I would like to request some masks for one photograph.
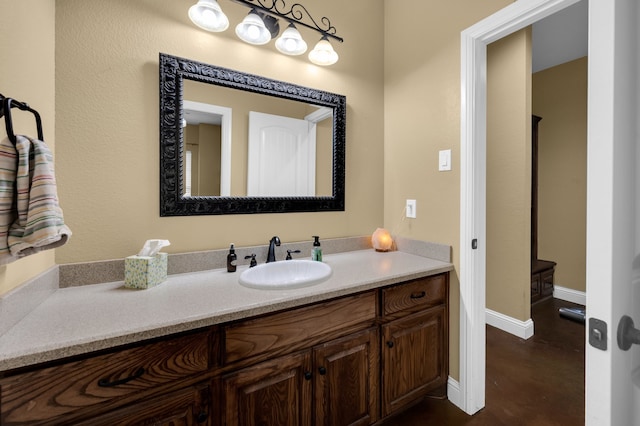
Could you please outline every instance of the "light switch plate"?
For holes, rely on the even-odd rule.
[[[407,199],[406,202],[406,206],[405,213],[407,218],[416,218],[416,200],[414,199]]]
[[[439,151],[439,171],[450,171],[451,169],[451,149],[447,149],[449,150],[443,150]]]

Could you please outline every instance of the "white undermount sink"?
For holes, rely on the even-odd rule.
[[[267,263],[247,269],[239,276],[239,283],[247,287],[262,289],[284,289],[305,287],[317,284],[326,280],[331,276],[332,271],[330,266],[322,262],[307,260],[287,260],[275,262]]]

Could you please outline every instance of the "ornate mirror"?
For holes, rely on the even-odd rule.
[[[346,97],[340,95],[202,63],[160,53],[160,216],[339,211],[344,211]]]

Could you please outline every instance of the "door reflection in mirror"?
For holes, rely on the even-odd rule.
[[[183,109],[187,125],[183,130],[183,186],[186,196],[331,196],[333,188],[333,109],[294,100],[280,98],[223,87],[185,79]],[[268,124],[252,136],[250,115],[268,117],[279,122]],[[299,132],[293,133],[282,126],[281,121],[288,120],[304,123],[304,136]],[[186,152],[191,152],[191,164],[187,164]],[[187,168],[191,174],[191,180],[187,182]],[[186,195],[188,186],[192,191]]]
[[[321,177],[316,183],[316,167],[321,171],[332,170],[331,150],[317,150],[316,141],[318,134],[317,122],[332,118],[332,109],[322,108],[300,119],[251,111],[249,117],[248,182],[247,196],[315,196],[317,192],[317,183],[321,191],[331,191],[331,181]],[[320,130],[327,130],[320,126]]]

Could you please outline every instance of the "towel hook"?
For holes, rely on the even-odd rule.
[[[5,96],[2,103],[3,105],[5,120],[5,124],[7,135],[14,145],[16,144],[17,140],[13,130],[13,126],[11,114],[11,108],[16,107],[22,110],[31,112],[35,116],[38,136],[38,140],[44,141],[41,118],[39,113],[27,104]]]

